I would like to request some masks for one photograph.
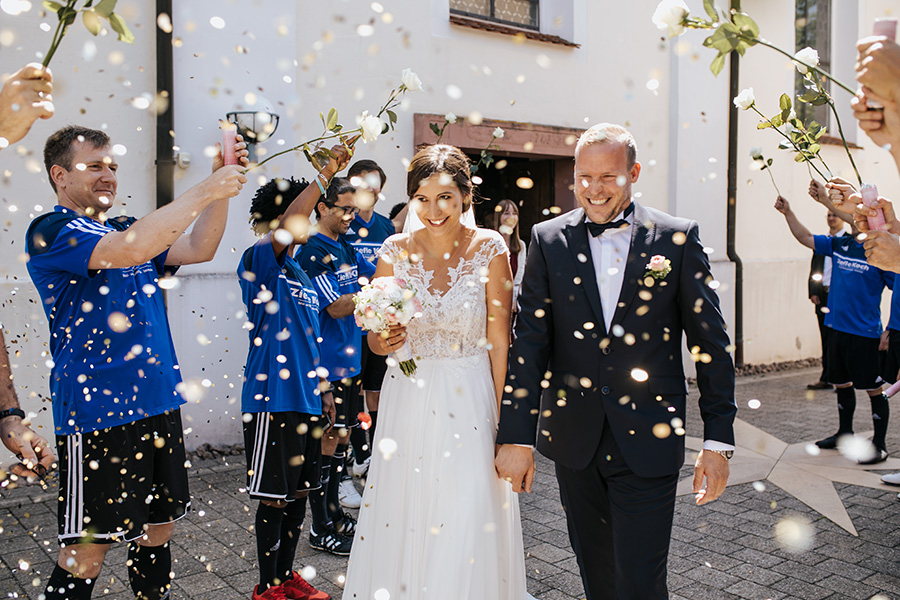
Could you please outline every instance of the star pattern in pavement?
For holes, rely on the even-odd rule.
[[[859,535],[833,483],[838,482],[887,491],[896,491],[896,487],[883,484],[880,474],[869,472],[873,470],[889,470],[900,471],[900,459],[891,459],[875,465],[860,465],[844,457],[836,450],[822,450],[818,456],[806,451],[813,441],[789,444],[740,419],[735,420],[736,449],[730,467],[728,486],[767,481],[772,483],[855,536]],[[687,464],[693,464],[697,453],[702,449],[702,440],[694,437],[686,437]],[[678,483],[678,496],[692,494],[692,477],[687,477]]]

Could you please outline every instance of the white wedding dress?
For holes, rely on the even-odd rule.
[[[343,600],[522,600],[526,598],[524,556],[518,501],[509,484],[499,479],[493,465],[498,409],[486,343],[485,282],[490,260],[508,252],[500,235],[484,243],[470,260],[462,258],[450,272],[449,288],[443,294],[431,287],[433,272],[423,270],[421,263],[411,264],[402,248],[388,241],[382,251],[394,264],[394,277],[408,279],[418,291],[426,309],[408,327],[409,343],[418,367],[414,380],[403,375],[397,366],[389,367],[381,392],[379,419],[372,460],[347,573]]]

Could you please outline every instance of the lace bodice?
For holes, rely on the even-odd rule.
[[[488,267],[492,259],[508,252],[503,238],[497,235],[482,243],[471,259],[461,257],[456,267],[449,267],[449,285],[446,292],[442,293],[432,288],[433,271],[424,269],[421,262],[411,262],[406,251],[393,241],[386,241],[379,254],[393,263],[394,277],[406,279],[415,287],[424,306],[423,315],[411,321],[408,327],[409,342],[414,358],[430,359],[459,358],[486,353],[486,331],[487,313],[485,297],[485,286],[488,275]]]

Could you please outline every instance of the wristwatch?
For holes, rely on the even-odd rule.
[[[9,416],[17,416],[23,419],[27,416],[21,408],[14,407],[0,411],[0,420]]]
[[[725,458],[726,460],[730,460],[732,458],[734,451],[732,450],[704,450],[708,452],[713,452],[719,454]]]

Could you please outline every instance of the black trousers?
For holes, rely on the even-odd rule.
[[[608,424],[604,424],[597,453],[587,468],[579,471],[556,465],[562,503],[566,512],[569,537],[579,565],[587,600],[650,600],[667,599],[667,562],[674,512],[678,474],[656,478],[641,478],[630,471],[622,457]]]
[[[819,328],[822,351],[822,374],[819,380],[823,382],[827,381],[827,351],[826,353],[828,335],[831,329],[824,324],[826,312],[821,309],[827,308],[828,290],[826,289],[820,297],[820,304],[815,306],[815,310]]]

